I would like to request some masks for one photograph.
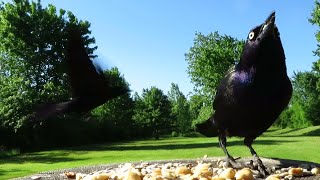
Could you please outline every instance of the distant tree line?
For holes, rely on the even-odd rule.
[[[97,48],[94,37],[90,36],[90,23],[78,19],[70,12],[63,10],[57,11],[54,5],[42,6],[40,0],[33,2],[26,0],[13,0],[12,3],[1,3],[0,8],[0,149],[13,148],[20,148],[24,150],[77,145],[110,141],[127,140],[138,138],[159,138],[164,135],[177,136],[188,136],[195,135],[194,124],[206,120],[212,113],[212,101],[215,94],[215,89],[220,80],[228,69],[238,62],[245,40],[239,40],[230,36],[214,32],[207,35],[196,33],[193,45],[185,55],[188,66],[187,70],[195,86],[193,91],[188,97],[180,91],[178,84],[172,83],[170,92],[164,92],[156,87],[150,87],[143,89],[141,94],[136,93],[123,95],[97,108],[86,114],[64,114],[39,123],[30,122],[30,118],[35,107],[50,102],[63,102],[70,96],[70,86],[66,72],[65,59],[65,49],[67,38],[67,29],[71,26],[76,26],[81,29],[88,54],[94,59],[94,52]],[[275,125],[282,127],[303,127],[320,124],[320,59],[314,63],[311,71],[303,72],[296,72],[292,78],[294,93],[290,105],[280,116]],[[114,67],[104,72],[111,82],[130,88],[129,84],[117,68]],[[316,6],[312,13],[310,22],[319,26],[320,18],[319,3],[315,2]],[[320,49],[315,50],[315,55],[320,56]],[[320,40],[319,31],[316,36],[318,41]]]

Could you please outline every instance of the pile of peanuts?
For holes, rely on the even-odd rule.
[[[124,164],[120,165],[116,168],[108,169],[87,174],[78,173],[72,172],[67,172],[63,174],[66,178],[81,180],[176,180],[174,179],[183,180],[228,180],[226,179],[235,180],[249,180],[260,179],[258,171],[249,169],[250,168],[244,168],[240,170],[236,170],[232,168],[226,168],[208,163],[197,162],[199,163],[195,165],[188,163],[175,163],[155,164],[141,163],[136,165],[129,163]],[[289,168],[284,168],[277,170],[271,175],[264,179],[271,180],[278,180],[283,179],[288,180],[293,179],[296,177],[312,176],[316,176],[320,177],[320,167],[314,167],[311,171],[301,168],[295,168],[291,167]]]

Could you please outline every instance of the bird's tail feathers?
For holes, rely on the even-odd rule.
[[[196,131],[208,137],[214,137],[218,136],[218,129],[213,118],[213,117],[212,115],[209,119],[199,124],[196,124]]]

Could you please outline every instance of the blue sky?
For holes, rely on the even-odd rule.
[[[276,21],[285,51],[288,73],[291,77],[294,71],[301,71],[310,70],[313,61],[317,60],[312,51],[316,49],[315,33],[318,28],[309,24],[308,19],[314,6],[314,0],[285,0],[281,1],[273,0],[230,0],[226,1],[210,0],[161,0],[156,1],[148,0],[103,0],[70,0],[66,1],[56,0],[42,0],[43,5],[52,4],[59,8],[72,11],[79,19],[88,20],[91,24],[92,35],[96,38],[98,48],[97,52],[102,62],[110,67],[117,66],[130,84],[131,89],[140,93],[142,89],[155,86],[161,89],[166,93],[170,88],[171,82],[178,83],[181,90],[186,94],[194,88],[186,71],[187,67],[184,54],[188,52],[193,43],[196,31],[205,34],[216,31],[222,34],[226,34],[241,39],[245,39],[250,29],[263,22],[272,10],[276,10]]]

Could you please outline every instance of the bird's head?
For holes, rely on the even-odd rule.
[[[250,30],[241,56],[240,63],[246,66],[257,66],[262,65],[265,67],[273,66],[281,64],[285,66],[284,62],[285,58],[284,52],[281,41],[279,32],[276,26],[275,21],[275,12],[273,11],[264,22],[260,25]]]

